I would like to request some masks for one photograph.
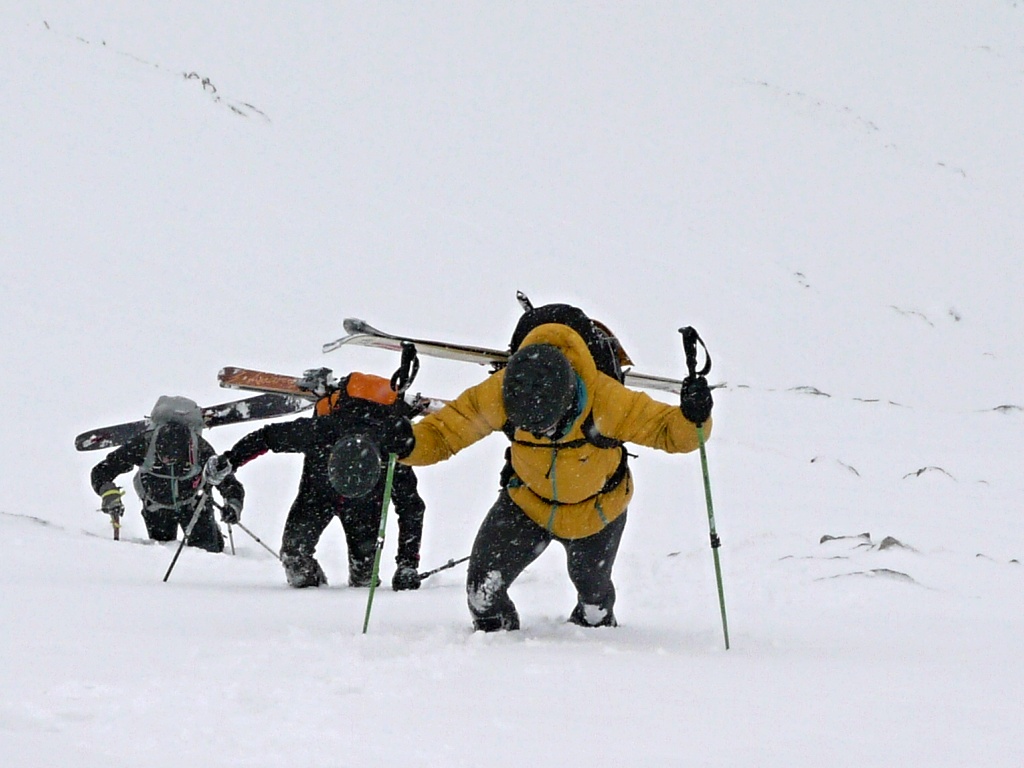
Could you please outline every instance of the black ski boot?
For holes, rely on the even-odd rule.
[[[349,559],[349,578],[348,583],[350,587],[359,588],[366,588],[370,586],[373,563],[373,558],[366,560],[357,560],[351,557]],[[381,582],[378,576],[375,586],[379,586]]]
[[[285,569],[287,582],[291,587],[301,588],[327,586],[328,582],[321,567],[314,557],[303,555],[284,554],[282,558],[282,563]]]
[[[518,615],[514,613],[511,615],[503,615],[480,617],[474,617],[473,622],[474,631],[490,632],[503,631],[515,631],[520,629],[520,624]]]
[[[578,603],[567,621],[583,627],[614,627],[618,626],[612,609],[594,605]]]

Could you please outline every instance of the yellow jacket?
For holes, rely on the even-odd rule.
[[[627,469],[623,479],[611,489],[604,489],[622,461],[622,447],[600,448],[585,439],[583,428],[589,414],[601,436],[675,453],[693,451],[699,447],[696,426],[684,418],[679,407],[657,401],[643,393],[634,391],[598,370],[583,338],[563,324],[544,324],[529,333],[521,345],[550,344],[563,351],[583,385],[583,409],[567,434],[554,441],[517,429],[511,447],[511,464],[515,474],[507,486],[510,496],[526,515],[558,537],[574,540],[595,534],[625,511],[633,494],[633,480]],[[492,432],[502,430],[507,418],[502,397],[503,368],[461,394],[457,399],[414,425],[415,448],[402,462],[419,467],[443,461]],[[704,425],[705,435],[710,435],[711,419]]]

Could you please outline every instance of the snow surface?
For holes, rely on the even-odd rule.
[[[189,0],[173,3],[10,2],[0,26],[0,187],[5,213],[0,233],[0,389],[5,415],[0,502],[2,612],[0,758],[4,766],[1018,766],[1024,763],[1022,446],[1024,350],[1022,195],[1024,156],[1024,6],[1015,0],[818,2],[249,4]],[[698,327],[715,359],[716,429],[708,450],[733,648],[724,650],[698,459],[637,449],[635,499],[616,567],[618,629],[586,630],[564,623],[574,602],[560,547],[552,547],[513,586],[524,629],[490,636],[471,633],[461,566],[434,576],[416,593],[377,592],[368,634],[360,634],[367,592],[346,588],[341,528],[330,527],[319,551],[331,588],[292,591],[272,555],[235,529],[236,556],[186,551],[163,584],[174,546],[148,543],[131,493],[122,542],[114,542],[86,478],[101,454],[73,451],[77,432],[144,416],[161,393],[222,403],[215,373],[227,364],[295,374],[319,365],[391,374],[398,356],[374,349],[320,353],[350,315],[387,329],[495,347],[505,344],[518,313],[517,288],[539,303],[574,300],[617,331],[642,372],[681,375],[680,325]],[[498,435],[419,475],[428,506],[423,567],[465,555],[495,493],[504,440]],[[275,547],[300,474],[297,457],[267,455],[240,472],[248,492],[243,522]],[[471,365],[425,359],[417,387],[448,398],[485,375]],[[232,425],[209,433],[222,450],[248,430]],[[386,550],[385,585],[393,572],[394,526]]]

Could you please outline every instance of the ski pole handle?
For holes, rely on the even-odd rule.
[[[682,336],[682,340],[688,373],[689,377],[702,376],[706,376],[711,370],[712,363],[705,344],[695,329],[691,326],[687,326],[679,329],[679,332]],[[705,363],[702,369],[698,373],[697,368],[697,344],[699,343],[703,349],[705,358]]]
[[[416,377],[420,365],[415,345],[408,341],[401,341],[402,355],[399,369],[392,376],[390,382],[391,388],[400,395],[405,393]]]

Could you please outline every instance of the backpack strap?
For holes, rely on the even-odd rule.
[[[165,473],[156,470],[157,463],[156,451],[157,439],[159,434],[166,424],[161,424],[151,430],[144,460],[140,467],[140,471],[145,474],[163,479],[191,480],[203,470],[198,459],[199,453],[199,436],[195,431],[190,429],[189,468],[187,472],[181,474]]]
[[[591,410],[587,415],[582,426],[583,431],[587,441],[599,448],[614,448],[623,446],[623,442],[619,440],[602,435],[597,428],[594,420],[593,413]]]
[[[174,465],[164,467],[157,462],[156,447],[158,434],[165,425],[160,425],[150,431],[145,457],[134,478],[134,487],[148,509],[172,509],[191,508],[198,496],[198,492],[203,482],[203,466],[199,459],[199,435],[191,429],[188,467],[184,472],[176,472]],[[176,504],[157,501],[154,487],[148,483],[165,484],[172,499],[179,499]]]
[[[620,449],[620,461],[615,471],[608,479],[599,493],[606,493],[618,486],[627,475],[629,454],[624,443],[619,440],[602,435],[597,429],[591,412],[587,415],[582,426],[584,437],[569,441],[546,443],[540,443],[514,438],[516,428],[508,421],[503,425],[502,430],[512,443],[528,447],[542,448],[556,451],[580,447],[588,443],[602,449]],[[511,463],[511,445],[506,451],[505,457],[506,461],[501,473],[501,487],[506,487],[515,475]]]

